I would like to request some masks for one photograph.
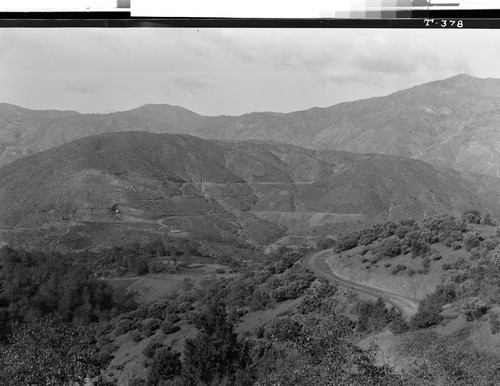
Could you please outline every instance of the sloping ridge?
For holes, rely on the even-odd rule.
[[[0,105],[0,166],[26,155],[63,144],[85,136],[110,132],[139,130],[155,133],[185,133],[208,139],[227,140],[259,140],[276,141],[313,149],[329,149],[365,153],[378,153],[419,159],[435,165],[451,167],[461,171],[488,174],[500,178],[499,126],[500,118],[500,79],[483,79],[461,74],[444,80],[430,82],[386,96],[342,103],[326,108],[317,108],[289,113],[258,112],[236,116],[203,116],[178,106],[149,104],[128,111],[105,114],[80,114],[73,112],[39,111],[24,109],[11,105]]]
[[[240,178],[227,169],[220,147],[214,143],[189,136],[160,135],[138,132],[129,132],[100,135],[77,140],[65,145],[20,159],[0,169],[0,180],[4,181],[0,192],[1,223],[8,225],[38,222],[43,218],[55,220],[59,217],[67,217],[79,210],[90,210],[101,211],[103,216],[116,204],[148,212],[143,206],[151,203],[151,212],[156,211],[167,214],[179,214],[183,211],[195,210],[186,202],[189,198],[194,206],[200,206],[200,213],[211,211],[224,212],[214,192],[209,192],[211,184],[240,185],[239,190],[241,197],[239,209],[249,209],[256,200],[251,191]]]
[[[314,151],[290,145],[249,142],[222,142],[183,135],[128,132],[106,134],[84,138],[53,149],[25,157],[0,168],[0,226],[31,226],[60,221],[124,221],[128,219],[151,221],[172,216],[222,214],[229,215],[275,213],[303,213],[342,214],[347,221],[399,219],[410,217],[419,218],[432,213],[459,213],[468,207],[499,215],[500,185],[498,180],[479,176],[467,177],[453,170],[431,166],[422,162],[400,157],[332,151]],[[261,216],[267,220],[276,222],[273,216]],[[338,222],[339,216],[330,216],[333,222]]]

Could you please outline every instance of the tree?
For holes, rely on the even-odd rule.
[[[86,336],[83,330],[72,326],[64,322],[62,318],[56,317],[46,317],[27,324],[22,324],[13,329],[9,344],[5,346],[0,346],[0,385],[61,385],[76,381],[81,385],[87,376],[96,376],[108,363],[96,360],[89,347],[85,342]]]
[[[381,297],[375,301],[363,300],[358,303],[356,308],[358,313],[357,330],[363,333],[370,333],[382,330],[398,313],[394,314],[387,309],[384,301]]]
[[[161,382],[166,381],[180,374],[182,366],[179,357],[179,353],[172,352],[169,348],[160,348],[155,351],[153,358],[153,362],[149,370],[147,381],[147,386],[156,386],[161,384]]]
[[[472,248],[478,247],[480,243],[481,239],[478,233],[476,232],[469,232],[465,234],[463,238],[463,242],[467,251],[470,252]]]
[[[411,246],[411,247],[412,258],[415,258],[419,256],[423,256],[430,251],[430,247],[429,246],[426,242],[419,239],[412,241]]]
[[[409,331],[410,326],[409,325],[406,321],[401,315],[397,315],[392,321],[389,325],[389,328],[393,334],[400,334]]]
[[[440,314],[443,305],[452,301],[456,298],[456,291],[453,285],[449,285],[441,286],[443,285],[437,287],[433,293],[427,295],[420,303],[416,315],[412,318],[411,323],[412,327],[419,329],[426,328],[436,324],[440,323],[443,318]]]
[[[399,240],[397,236],[390,236],[390,237],[384,240],[382,244],[382,251],[385,256],[389,257],[393,257],[398,256],[401,252],[401,246]]]
[[[495,221],[491,218],[491,214],[490,213],[486,213],[483,218],[483,224],[486,225],[494,226],[496,225]]]
[[[462,217],[467,223],[476,224],[480,224],[481,222],[481,214],[479,211],[475,210],[467,210],[463,212]]]
[[[317,243],[317,248],[320,249],[326,249],[334,247],[336,242],[333,239],[322,236],[323,237],[320,237]]]
[[[484,301],[477,297],[473,297],[466,300],[462,306],[462,311],[468,321],[476,320],[486,313],[488,309]]]
[[[338,238],[338,240],[335,246],[334,247],[334,252],[339,253],[343,251],[352,249],[358,246],[359,240],[360,235],[356,232],[354,232]]]
[[[282,343],[286,345],[291,344],[297,344],[301,338],[302,332],[302,324],[295,319],[288,316],[280,316],[270,322],[266,325],[265,332],[265,336],[269,341],[273,341],[278,343]]]
[[[249,363],[249,345],[243,340],[239,340],[229,319],[224,304],[218,299],[211,301],[194,319],[194,323],[199,332],[195,338],[186,340],[185,349],[184,375],[192,384],[206,384],[221,383],[223,379],[231,381],[239,369],[244,369]]]
[[[284,358],[276,363],[273,370],[262,378],[259,384],[264,385],[318,385],[322,386],[333,385],[378,385],[393,386],[402,384],[399,376],[386,366],[376,366],[374,359],[374,350],[366,350],[357,346],[354,339],[354,333],[347,318],[333,314],[328,318],[321,318],[321,320],[308,319],[306,324],[311,326],[302,330],[297,340],[297,350],[300,355],[290,349],[283,352]]]

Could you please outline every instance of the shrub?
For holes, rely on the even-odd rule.
[[[420,305],[416,315],[412,318],[411,325],[416,328],[420,329],[425,328],[432,326],[441,322],[442,318],[440,311],[441,307],[431,308],[424,308],[420,309]]]
[[[463,212],[462,217],[467,223],[476,224],[480,224],[481,220],[481,214],[479,211],[475,210],[467,210]]]
[[[417,273],[416,270],[415,270],[411,268],[410,268],[407,273],[409,277],[411,277],[415,275]]]
[[[492,251],[493,250],[499,245],[499,241],[498,240],[486,239],[480,243],[480,246],[488,251]]]
[[[468,252],[470,252],[472,248],[478,247],[480,243],[481,239],[477,232],[469,232],[465,234],[463,241],[465,248]]]
[[[483,217],[483,219],[482,223],[485,225],[495,226],[496,225],[495,221],[491,218],[491,214],[490,213],[486,213]]]
[[[437,230],[432,231],[428,229],[426,229],[422,231],[421,236],[424,241],[431,244],[434,244],[440,241]]]
[[[335,241],[335,240],[325,237],[321,237],[318,241],[317,244],[317,248],[320,249],[328,249],[334,247],[336,242]]]
[[[155,331],[160,328],[161,321],[159,319],[153,318],[146,322],[146,323],[143,327],[143,329],[144,335],[148,337],[154,334]]]
[[[130,333],[131,340],[135,343],[136,343],[142,340],[143,337],[142,336],[140,332],[136,330],[135,330]]]
[[[436,254],[432,256],[432,260],[434,261],[438,261],[442,259],[442,256],[438,254]]]
[[[108,333],[113,329],[113,327],[112,323],[108,322],[104,322],[99,325],[96,330],[96,337],[100,337],[107,334]]]
[[[409,331],[410,327],[410,326],[399,314],[399,316],[393,319],[389,326],[390,331],[394,334],[400,334]]]
[[[176,315],[174,314],[170,314],[168,315],[167,315],[163,322],[161,324],[161,329],[163,333],[167,335],[175,332],[180,330],[180,327],[174,325],[181,319]]]
[[[382,224],[376,224],[376,225],[369,228],[366,228],[362,230],[358,233],[359,237],[359,244],[367,246],[367,245],[371,244],[377,240],[380,236],[381,232],[383,231],[383,227]]]
[[[158,342],[150,342],[145,348],[142,353],[147,358],[153,358],[153,357],[155,353],[158,349],[163,347],[163,344],[162,344]]]
[[[458,290],[461,296],[472,296],[476,294],[479,286],[477,284],[473,279],[467,279],[460,283],[459,287],[458,285]],[[455,278],[454,276],[453,280],[461,281],[462,277]]]
[[[399,239],[403,239],[412,229],[410,226],[400,225],[396,230],[395,234]]]
[[[138,378],[134,376],[128,383],[128,386],[145,386],[147,385],[146,381],[140,378]]]
[[[298,251],[287,251],[287,252],[283,254],[281,258],[274,264],[276,269],[275,272],[278,273],[282,273],[284,272],[291,267],[304,256],[304,254]]]
[[[399,264],[397,265],[391,269],[391,274],[394,275],[402,271],[406,270],[407,267],[406,266],[402,264]]]
[[[131,320],[129,319],[125,319],[120,321],[116,324],[115,330],[117,335],[122,335],[132,330],[136,327],[135,323]]]
[[[144,327],[147,329],[153,330],[153,331],[157,330],[160,326],[161,320],[156,318],[149,319],[146,323]]]
[[[456,298],[456,294],[455,287],[451,285],[440,286],[432,293],[427,295],[420,303],[416,314],[411,321],[411,326],[414,328],[426,328],[441,322],[442,318],[440,314],[442,306],[447,303],[448,303]]]
[[[299,321],[288,316],[282,316],[274,319],[266,325],[265,330],[264,336],[269,340],[274,341],[281,343],[297,342],[300,339],[303,326]]]
[[[393,257],[398,256],[401,252],[401,246],[399,240],[395,235],[384,240],[382,244],[382,251],[385,256],[389,257]]]
[[[257,289],[253,291],[251,299],[249,303],[249,306],[252,311],[255,311],[264,309],[270,304],[271,300],[268,294],[264,290],[260,289]]]
[[[491,333],[494,335],[500,332],[500,314],[496,313],[492,313],[490,316],[490,323]]]
[[[137,308],[134,312],[134,314],[137,318],[141,319],[145,319],[147,318],[149,314],[148,307],[147,305],[141,305],[141,306]]]
[[[147,314],[149,318],[151,318],[162,319],[165,311],[168,306],[169,305],[165,302],[158,302],[151,304],[148,308],[148,312]]]
[[[117,324],[123,320],[133,320],[134,318],[133,312],[129,313],[127,313],[121,314],[112,319],[111,322],[113,327],[116,327]]]
[[[431,264],[431,260],[429,257],[425,257],[422,262],[422,267],[419,273],[428,274],[430,269]]]
[[[174,314],[169,314],[165,317],[164,321],[167,321],[173,324],[174,324],[180,321],[181,319],[178,315]]]
[[[161,327],[162,332],[166,335],[171,334],[180,330],[180,327],[166,320],[162,322]]]
[[[461,242],[452,242],[451,246],[453,250],[458,250],[462,248],[463,246]]]
[[[462,311],[468,321],[476,320],[486,313],[488,308],[487,309],[486,303],[477,297],[473,297],[468,299],[463,303],[462,307]]]
[[[373,255],[381,251],[382,247],[382,242],[377,240],[370,245],[369,249]]]
[[[289,270],[276,281],[267,283],[267,287],[271,289],[271,296],[278,302],[290,299],[295,299],[301,295],[311,284],[315,279],[314,275],[300,266],[296,266]]]
[[[161,381],[167,381],[175,376],[180,374],[182,366],[179,358],[180,354],[172,352],[169,348],[158,348],[155,352],[153,357],[153,361],[150,367],[149,372],[147,378],[147,385],[155,385],[162,384]]]
[[[356,306],[356,310],[358,315],[357,328],[358,331],[364,333],[370,333],[382,330],[389,323],[394,319],[395,315],[387,309],[384,301],[381,297],[374,301],[359,301]]]
[[[185,340],[184,359],[185,374],[188,379],[187,384],[199,385],[204,384],[225,384],[217,381],[226,378],[230,385],[235,383],[232,377],[239,369],[243,370],[249,363],[249,344],[244,338],[240,339],[234,330],[234,326],[228,316],[223,303],[218,299],[211,299],[207,306],[201,308],[199,315],[195,320],[195,326],[198,331],[196,338]]]
[[[420,240],[414,240],[411,245],[411,249],[412,257],[413,258],[420,256],[424,256],[430,250],[430,246],[425,242]]]
[[[359,238],[359,234],[356,232],[343,236],[339,237],[337,243],[334,248],[334,251],[337,253],[354,248],[358,246]]]
[[[470,264],[469,263],[464,257],[460,257],[452,263],[450,263],[451,269],[460,270],[465,270],[470,268]]]
[[[384,266],[386,268],[388,268],[392,266],[392,264],[390,263],[385,263]]]

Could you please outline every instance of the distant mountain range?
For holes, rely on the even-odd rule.
[[[397,220],[409,217],[421,218],[430,213],[459,213],[470,207],[500,216],[500,180],[487,176],[464,174],[449,168],[433,166],[420,161],[394,156],[305,149],[291,145],[253,141],[224,141],[208,140],[186,135],[129,132],[105,134],[83,138],[58,147],[21,158],[0,168],[0,226],[21,243],[36,240],[39,231],[45,247],[69,237],[72,244],[81,247],[130,238],[138,235],[160,237],[172,231],[217,241],[231,240],[263,245],[284,234],[285,228],[304,231],[329,224],[345,229],[350,224],[364,224],[388,219]]]
[[[386,96],[339,104],[326,108],[313,108],[308,110],[289,113],[258,112],[237,116],[203,116],[183,108],[169,105],[146,105],[132,110],[107,114],[82,114],[72,111],[34,111],[7,104],[0,104],[0,166],[20,157],[60,145],[85,136],[117,131],[145,131],[155,133],[179,133],[195,135],[202,138],[224,140],[264,140],[291,144],[312,149],[328,149],[367,153],[387,154],[418,159],[436,165],[446,166],[462,171],[500,176],[500,79],[481,79],[466,75],[458,75],[447,79],[428,83]]]

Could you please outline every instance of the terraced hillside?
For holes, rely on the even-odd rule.
[[[143,239],[165,235],[187,236],[217,241],[266,245],[283,236],[287,228],[292,233],[314,232],[315,227],[331,227],[341,230],[386,219],[419,218],[431,213],[459,213],[471,207],[496,215],[500,213],[499,182],[495,179],[478,176],[466,177],[450,169],[434,167],[419,161],[391,156],[357,154],[344,152],[307,150],[295,146],[254,142],[221,142],[182,135],[129,132],[106,134],[84,138],[13,162],[0,169],[0,224],[4,238],[16,245],[35,242],[35,246],[70,246],[74,249],[92,248],[138,238]]]

